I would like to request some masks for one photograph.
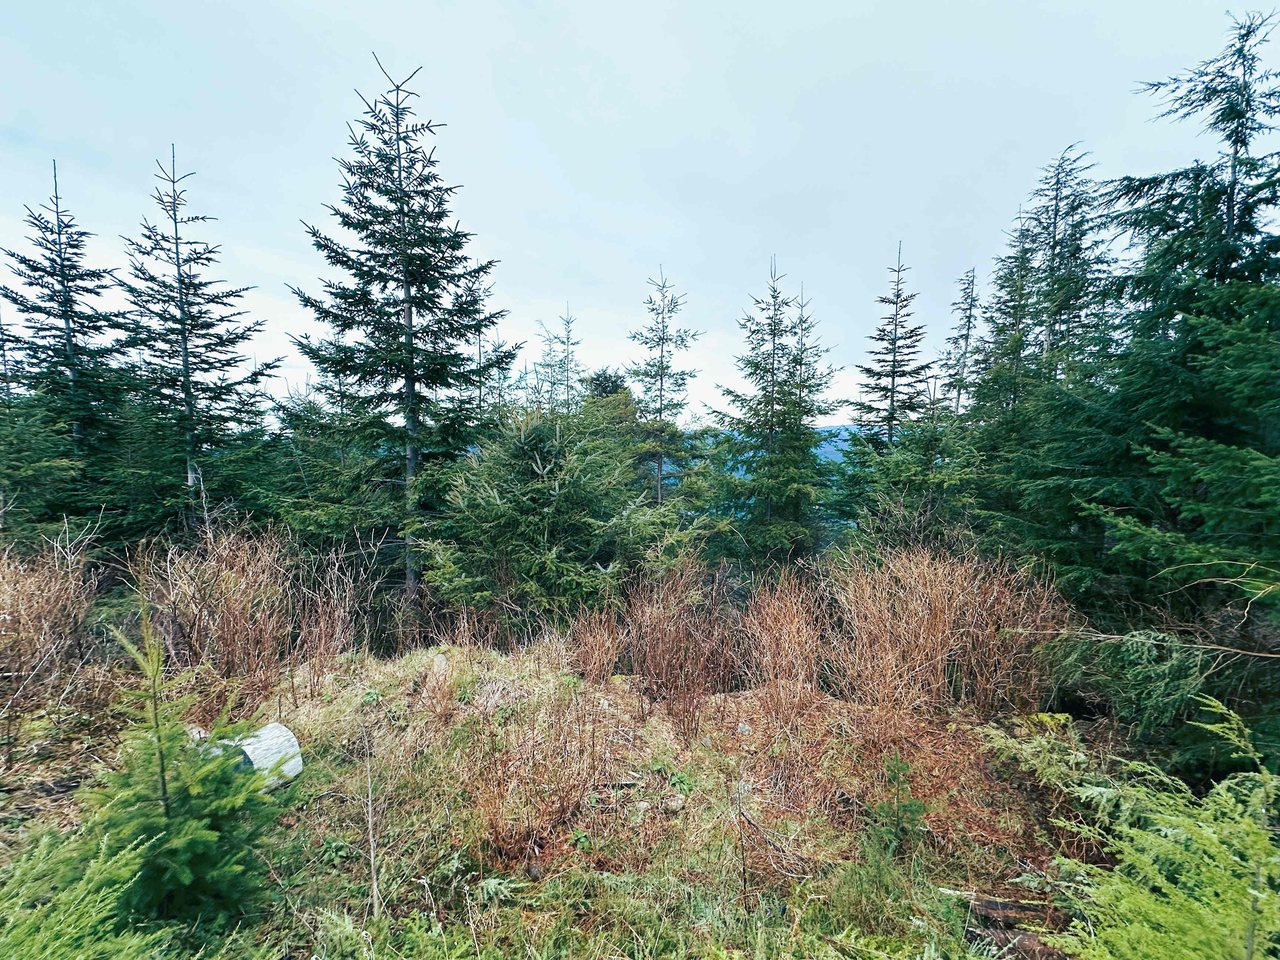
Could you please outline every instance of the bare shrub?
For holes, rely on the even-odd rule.
[[[74,672],[85,654],[83,626],[97,591],[97,578],[86,567],[87,538],[74,536],[68,532],[34,555],[22,555],[11,544],[0,550],[0,725],[6,764],[12,761],[23,716],[50,700],[56,686],[65,694],[70,684],[57,684]]]
[[[941,709],[954,704],[970,704],[980,715],[1037,704],[1045,687],[1034,651],[1035,645],[1063,630],[1069,613],[1055,591],[1001,561],[982,558],[973,553],[943,554],[920,547],[893,548],[875,557],[840,554],[828,565],[826,579],[836,610],[836,625],[827,653],[826,680],[837,695],[855,702],[906,709]]]
[[[575,619],[569,630],[575,663],[589,683],[602,683],[615,673],[625,648],[625,634],[616,612],[609,610],[583,610]]]
[[[825,601],[802,573],[785,569],[775,582],[759,587],[749,600],[741,625],[740,657],[742,675],[747,683],[755,687],[755,701],[760,712],[779,729],[788,729],[811,707],[818,691],[819,663],[825,625]]]
[[[736,657],[734,649],[736,612],[731,602],[731,585],[724,569],[710,573],[692,558],[659,577],[643,579],[630,590],[624,607],[625,649],[632,668],[642,683],[642,691],[651,702],[661,703],[681,735],[692,739],[700,727],[703,706],[707,696],[728,690],[733,680]]]
[[[367,599],[371,591],[365,570],[360,566],[345,562],[341,554],[332,552],[307,558],[291,579],[292,614],[295,622],[296,636],[288,651],[286,667],[292,677],[296,677],[300,667],[306,665],[309,694],[315,697],[325,676],[332,671],[337,657],[343,653],[364,645],[369,627]]]
[[[195,546],[177,545],[145,554],[135,571],[140,588],[154,609],[154,623],[163,635],[171,662],[182,668],[195,668],[220,688],[215,695],[222,703],[206,702],[214,711],[228,705],[239,708],[256,706],[279,679],[292,632],[291,598],[292,560],[286,538],[273,533],[254,534],[235,528],[207,532]]]
[[[481,757],[468,757],[466,776],[468,791],[484,827],[486,837],[499,858],[527,863],[538,855],[556,831],[571,822],[591,795],[607,780],[606,736],[598,706],[590,696],[569,698],[552,698],[524,722],[503,724],[486,742],[488,749]]]
[[[308,664],[313,688],[339,654],[365,644],[376,625],[371,600],[378,584],[367,557],[348,558],[338,553],[308,556],[286,535],[271,531],[256,533],[237,527],[207,531],[197,543],[155,549],[138,559],[133,573],[154,613],[153,621],[163,636],[171,662],[179,668],[193,669],[205,689],[201,712],[215,714],[228,707],[234,715],[245,715],[255,709],[286,675],[293,676],[301,665]]]

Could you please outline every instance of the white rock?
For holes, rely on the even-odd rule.
[[[289,728],[274,721],[236,743],[254,770],[269,775],[268,786],[273,787],[296,777],[304,768],[298,739]]]

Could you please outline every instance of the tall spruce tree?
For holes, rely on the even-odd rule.
[[[974,414],[984,421],[989,421],[1017,407],[1025,395],[1031,380],[1030,364],[1033,336],[1033,289],[1035,264],[1032,232],[1025,216],[1020,210],[1014,229],[1008,234],[1008,251],[997,259],[985,316],[986,335],[981,339],[974,361],[975,381],[972,390]]]
[[[892,277],[890,293],[877,299],[888,310],[875,332],[870,336],[873,346],[869,351],[870,363],[856,367],[864,379],[862,398],[854,405],[864,430],[873,443],[891,446],[905,423],[923,411],[927,404],[927,383],[932,364],[920,358],[925,326],[911,322],[912,306],[917,294],[907,290],[905,281],[908,268],[903,264],[900,243],[896,265],[889,268]]]
[[[388,506],[405,541],[405,590],[415,590],[414,532],[425,507],[439,506],[444,494],[441,469],[461,455],[473,441],[481,417],[475,402],[481,382],[510,363],[513,351],[503,348],[476,355],[474,345],[494,328],[503,313],[487,307],[488,281],[494,262],[474,260],[467,252],[471,235],[453,221],[449,205],[457,188],[443,182],[430,141],[440,125],[417,120],[412,106],[416,94],[407,87],[418,71],[399,82],[382,71],[391,87],[375,100],[362,99],[365,110],[349,136],[350,157],[339,162],[343,174],[342,201],[328,208],[339,228],[355,242],[331,237],[315,226],[306,227],[314,246],[341,279],[326,280],[322,296],[295,290],[299,300],[332,330],[327,339],[299,338],[299,347],[323,374],[321,386],[343,383],[348,428],[360,434],[378,454],[386,479],[399,486],[398,508]]]
[[[1280,491],[1280,239],[1273,226],[1280,201],[1280,154],[1261,150],[1280,117],[1280,74],[1262,67],[1261,52],[1273,23],[1270,16],[1251,14],[1235,21],[1222,53],[1181,74],[1146,86],[1164,104],[1163,117],[1199,122],[1220,144],[1217,157],[1167,173],[1115,181],[1109,196],[1117,224],[1129,232],[1138,249],[1135,265],[1123,277],[1129,304],[1127,343],[1119,359],[1107,408],[1128,448],[1099,478],[1097,504],[1110,527],[1112,568],[1124,589],[1143,592],[1153,577],[1167,597],[1169,583],[1182,587],[1175,596],[1199,609],[1220,595],[1214,582],[1255,565],[1280,566],[1276,520]]]
[[[41,394],[48,415],[67,429],[73,457],[80,461],[104,453],[110,392],[107,386],[117,351],[115,336],[120,319],[103,304],[103,297],[114,285],[112,270],[88,266],[86,246],[92,234],[80,227],[62,201],[56,162],[53,166],[53,192],[48,202],[36,209],[27,206],[25,217],[32,253],[4,250],[19,286],[0,285],[0,298],[11,304],[26,328],[22,335],[9,328],[1,337],[7,390],[20,380],[24,390]]]
[[[1098,375],[1110,352],[1112,331],[1107,282],[1114,261],[1107,251],[1109,238],[1100,231],[1099,200],[1095,183],[1088,177],[1088,155],[1072,144],[1044,169],[1028,215],[1036,267],[1032,285],[1032,310],[1041,379],[1052,380],[1069,375],[1076,378]]]
[[[1111,262],[1100,226],[1095,185],[1087,178],[1087,156],[1072,145],[1047,166],[1011,234],[1007,253],[998,260],[987,315],[987,331],[973,360],[976,373],[966,420],[980,469],[974,474],[974,523],[992,547],[1016,555],[1050,559],[1063,586],[1084,592],[1095,584],[1095,563],[1103,547],[1100,523],[1089,517],[1086,505],[1102,461],[1115,455],[1117,445],[1101,412],[1105,400],[1114,332],[1114,311],[1109,288]]]
[[[675,326],[675,317],[684,305],[685,297],[674,293],[672,286],[660,269],[658,280],[647,280],[652,291],[644,303],[650,320],[644,328],[630,333],[629,337],[646,351],[645,359],[626,368],[627,375],[638,385],[637,408],[650,436],[654,469],[655,500],[660,504],[664,497],[667,464],[681,460],[681,436],[676,420],[686,407],[688,383],[696,374],[695,370],[677,368],[676,357],[689,349],[701,334],[696,330]]]
[[[172,150],[168,167],[158,162],[157,185],[153,198],[162,215],[155,224],[144,218],[139,238],[126,240],[129,268],[119,282],[128,299],[125,346],[139,359],[134,374],[146,392],[144,400],[152,425],[183,465],[185,495],[189,500],[205,495],[204,468],[229,446],[237,430],[259,419],[263,384],[279,361],[257,363],[246,353],[249,342],[263,328],[264,319],[245,321],[246,311],[240,306],[247,287],[230,287],[207,274],[218,262],[220,248],[191,236],[191,231],[214,218],[188,213],[185,182],[193,173],[177,174],[176,151]],[[149,462],[163,461],[159,451],[149,451]]]
[[[837,408],[825,395],[835,372],[823,361],[827,351],[819,342],[807,301],[784,294],[776,264],[772,267],[767,292],[738,323],[746,338],[746,352],[737,358],[737,366],[746,383],[745,389],[722,389],[733,410],[714,414],[724,433],[725,473],[720,504],[737,529],[749,560],[772,562],[789,561],[813,549],[819,542],[824,521],[823,502],[827,485],[826,468],[817,451],[825,437],[816,422]]]

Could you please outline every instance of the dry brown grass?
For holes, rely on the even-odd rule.
[[[1054,591],[1002,562],[970,554],[945,555],[922,548],[898,548],[874,557],[839,555],[828,565],[825,582],[837,611],[826,663],[826,681],[837,695],[850,701],[905,710],[942,710],[963,703],[983,716],[1036,705],[1045,684],[1034,652],[1036,645],[1060,632],[1068,622],[1068,610]]]
[[[292,566],[288,541],[272,533],[256,535],[234,529],[208,532],[195,546],[177,545],[151,551],[139,560],[134,573],[148,603],[154,608],[153,621],[164,638],[171,666],[196,669],[210,688],[205,703],[215,715],[222,707],[251,708],[261,702],[279,679],[289,650],[293,624],[291,605]]]
[[[586,610],[579,614],[570,628],[570,639],[577,667],[588,682],[599,684],[605,681],[616,672],[626,647],[626,636],[617,613],[612,610]]]
[[[556,698],[539,706],[527,719],[502,726],[483,753],[468,764],[467,789],[495,854],[502,860],[527,863],[538,857],[544,845],[582,809],[588,797],[601,788],[607,778],[606,729],[595,697]]]
[[[7,764],[12,761],[23,717],[35,708],[61,700],[72,691],[74,677],[87,652],[84,625],[97,589],[96,575],[87,568],[86,556],[89,540],[68,535],[49,542],[41,552],[25,556],[9,545],[0,550],[0,734],[3,738],[3,754]]]

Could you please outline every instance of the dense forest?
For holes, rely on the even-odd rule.
[[[224,278],[198,190],[174,150],[158,164],[151,210],[115,250],[72,215],[77,187],[54,172],[49,200],[26,207],[27,236],[0,279],[0,939],[1,957],[924,957],[1280,957],[1280,850],[1275,833],[1280,745],[1280,151],[1280,73],[1267,66],[1269,16],[1235,18],[1220,54],[1144,87],[1159,120],[1200,126],[1212,151],[1176,169],[1098,180],[1082,144],[1052,156],[1010,226],[1002,255],[959,276],[944,338],[916,308],[906,242],[893,251],[854,397],[842,396],[807,292],[774,265],[740,317],[739,381],[704,410],[689,401],[698,344],[674,264],[637,283],[636,322],[616,368],[585,369],[573,316],[545,327],[537,360],[505,340],[490,289],[502,266],[475,257],[412,78],[392,78],[351,123],[323,218],[305,226],[324,280],[292,289],[325,333],[295,339],[315,381],[272,391],[277,364],[250,359],[264,322],[242,307],[248,277]],[[270,719],[297,730],[306,769],[270,792],[224,748]]]

